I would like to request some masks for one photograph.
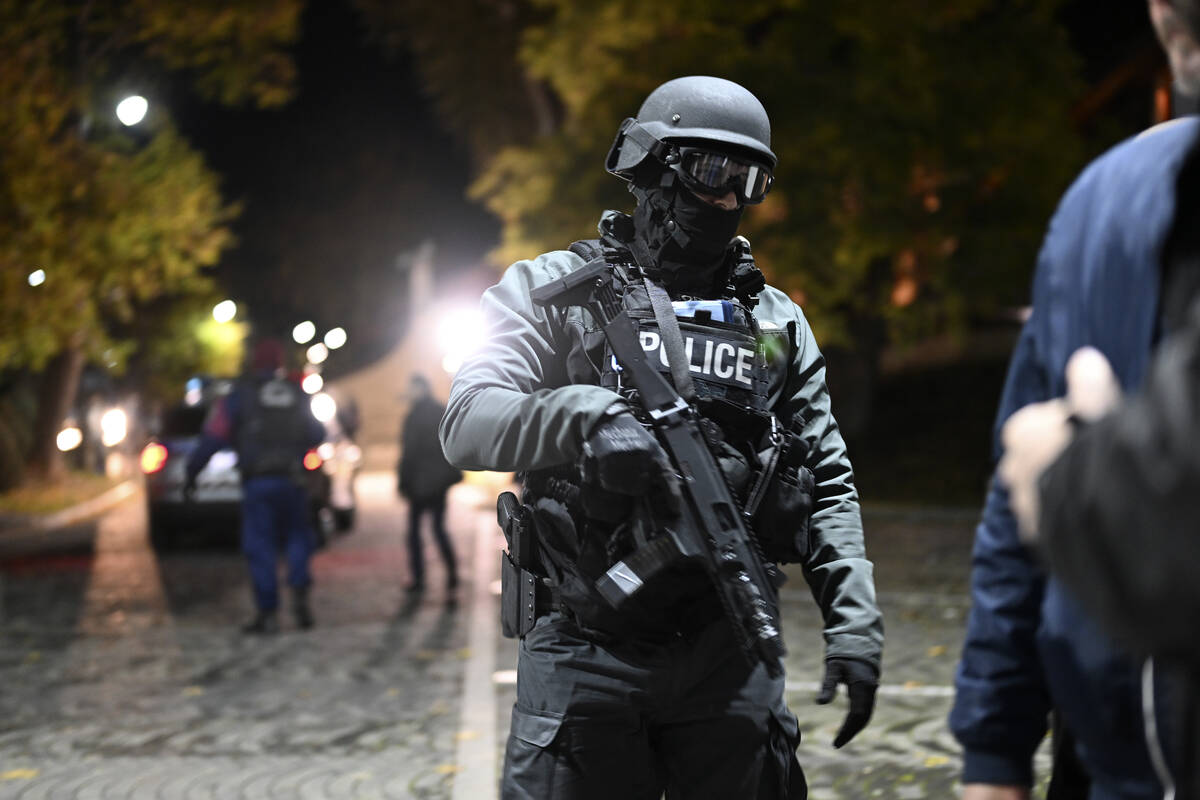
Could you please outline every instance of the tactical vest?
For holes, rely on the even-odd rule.
[[[705,434],[735,498],[749,514],[748,526],[759,528],[758,509],[777,507],[779,490],[789,491],[797,482],[777,480],[786,466],[797,476],[795,465],[787,465],[789,438],[767,406],[769,389],[766,353],[752,309],[755,294],[731,289],[716,299],[680,299],[672,302],[697,396],[696,405]],[[676,626],[678,620],[720,614],[706,576],[696,570],[658,579],[664,585],[642,589],[636,613],[617,616],[592,588],[595,580],[636,546],[629,527],[590,519],[582,511],[576,465],[531,472],[526,479],[526,502],[532,504],[542,548],[563,602],[585,623],[605,631]],[[672,382],[666,352],[645,283],[633,266],[631,255],[606,240],[604,248],[596,241],[573,243],[571,250],[587,260],[603,256],[613,268],[614,287],[630,317],[635,321],[646,358]],[[642,422],[648,421],[636,389],[623,381],[622,368],[604,341],[600,357],[592,356],[600,384],[622,395]],[[787,513],[797,513],[783,525],[806,528],[811,505],[812,478],[809,472],[801,501],[788,503]],[[783,554],[765,542],[766,560],[797,560],[791,552]],[[762,285],[761,274],[754,268],[759,289]],[[753,276],[743,285],[756,286]]]
[[[301,389],[289,380],[280,377],[258,378],[240,380],[237,387],[241,404],[235,442],[239,458],[239,468],[243,478],[270,475],[294,476],[301,473],[303,455],[307,449],[306,398]]]

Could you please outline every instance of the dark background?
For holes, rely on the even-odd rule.
[[[406,329],[404,265],[422,241],[433,240],[438,281],[444,286],[482,266],[500,231],[496,220],[464,196],[472,175],[468,152],[439,126],[406,52],[385,52],[374,44],[358,13],[346,2],[314,0],[304,13],[302,39],[296,51],[300,78],[296,99],[278,111],[237,111],[188,99],[175,111],[182,130],[222,176],[225,193],[244,207],[234,226],[239,242],[224,258],[216,273],[219,283],[248,310],[256,333],[286,334],[300,319],[314,319],[320,331],[339,324],[348,329],[351,344],[325,367],[330,378],[370,363],[392,349]],[[885,370],[865,424],[847,434],[864,495],[878,501],[919,499],[940,504],[977,505],[989,473],[990,430],[1009,349],[990,332],[992,347],[969,349],[955,358]],[[1064,4],[1061,14],[1090,90],[1071,112],[1092,156],[1151,123],[1154,75],[1164,63],[1141,0],[1102,3],[1077,0]],[[830,380],[836,404],[854,399],[839,394],[839,361],[831,353]]]

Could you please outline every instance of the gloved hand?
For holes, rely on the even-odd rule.
[[[827,704],[833,700],[839,683],[846,683],[849,700],[849,710],[841,727],[833,742],[834,748],[840,748],[853,739],[868,723],[872,716],[879,679],[878,671],[871,664],[852,658],[833,657],[826,659],[824,680],[816,700],[816,704]]]
[[[629,411],[618,407],[610,411],[592,430],[583,446],[583,480],[585,484],[594,484],[604,491],[627,496],[648,496],[657,513],[678,514],[680,499],[678,481],[665,452],[653,435],[637,421]]]

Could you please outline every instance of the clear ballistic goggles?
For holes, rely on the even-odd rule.
[[[772,185],[773,177],[770,169],[760,164],[743,161],[726,154],[694,148],[682,148],[679,152],[678,171],[684,182],[692,191],[712,196],[723,196],[732,190],[742,204],[756,204],[761,202]]]

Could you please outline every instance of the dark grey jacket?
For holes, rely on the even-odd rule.
[[[585,436],[619,395],[597,385],[599,370],[589,357],[603,335],[586,310],[547,311],[531,305],[530,290],[582,267],[585,260],[570,251],[556,251],[510,265],[498,284],[485,292],[481,305],[488,323],[488,344],[467,361],[455,376],[440,433],[446,456],[462,469],[533,470],[573,462],[579,457]],[[883,639],[881,616],[876,604],[871,561],[866,558],[857,492],[843,440],[833,416],[825,380],[825,363],[802,312],[784,293],[767,286],[753,313],[769,339],[770,407],[785,425],[797,417],[803,437],[812,445],[807,465],[815,473],[816,487],[809,557],[801,566],[825,620],[826,655],[858,658],[879,666]]]

